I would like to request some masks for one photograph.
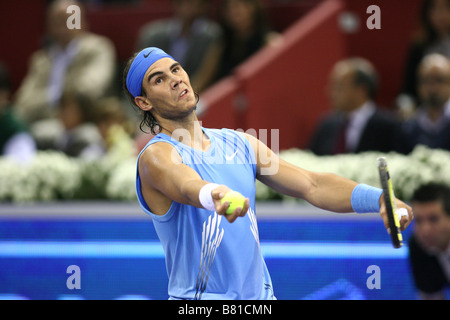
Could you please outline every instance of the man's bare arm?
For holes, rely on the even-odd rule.
[[[285,195],[303,199],[320,208],[337,212],[353,212],[352,208],[350,198],[352,192],[357,183],[346,178],[330,173],[322,173],[312,172],[291,164],[280,158],[274,153],[263,143],[251,135],[245,135],[251,144],[256,155],[257,167],[257,178],[262,182],[276,191]],[[272,172],[269,174],[264,174],[264,169],[269,167],[273,169],[265,172]]]
[[[182,163],[182,159],[172,146],[166,143],[155,143],[147,148],[141,155],[139,163],[139,172],[143,188],[142,192],[147,203],[153,203],[153,206],[168,208],[172,201],[194,206],[199,208],[203,208],[199,198],[200,189],[210,182],[203,180],[197,172],[188,166]],[[227,206],[225,202],[223,205],[219,202],[225,194],[231,190],[227,186],[221,185],[211,192],[218,215],[219,214],[225,215],[228,221],[233,222],[237,217],[245,214],[248,208],[249,201],[246,199],[246,206],[240,210],[237,209],[234,213],[230,215],[225,213]]]
[[[324,173],[312,172],[291,164],[280,158],[274,153],[263,143],[251,135],[245,134],[251,145],[255,153],[257,164],[258,180],[280,193],[290,196],[303,199],[317,207],[326,210],[341,213],[353,212],[351,201],[352,192],[358,183],[343,177],[330,173]],[[397,208],[406,208],[408,212],[408,216],[402,217],[401,224],[403,231],[412,220],[412,208],[396,198]],[[388,227],[388,220],[383,197],[380,197],[380,214],[387,229]],[[272,168],[271,174],[264,174],[264,168]]]

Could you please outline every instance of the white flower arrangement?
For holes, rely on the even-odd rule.
[[[124,161],[119,165],[112,171],[108,181],[109,182],[106,186],[106,194],[107,198],[112,199],[126,201],[137,200],[135,188],[137,164],[137,160],[133,158]]]
[[[17,188],[20,182],[24,180],[25,176],[25,171],[21,170],[19,165],[11,159],[6,157],[0,157],[0,200],[7,201],[13,201],[17,198],[13,195],[18,191]]]
[[[80,163],[76,159],[68,157],[64,154],[60,152],[50,152],[44,151],[38,153],[29,164],[25,165],[16,163],[6,158],[1,158],[0,163],[0,200],[16,202],[45,201],[60,199],[71,199],[75,194],[75,190],[80,187]]]
[[[50,151],[40,151],[28,165],[22,165],[4,157],[0,157],[0,202],[12,202],[16,203],[46,201],[89,199],[99,199],[123,201],[135,201],[136,156],[134,149],[124,146],[127,144],[118,144],[107,156],[93,161],[89,161],[69,157],[60,152]],[[289,162],[308,170],[319,172],[331,172],[348,178],[360,183],[365,183],[376,187],[380,186],[376,159],[381,156],[386,157],[389,167],[396,196],[406,201],[410,199],[414,191],[420,184],[433,181],[450,184],[450,152],[419,146],[408,156],[395,153],[368,152],[357,154],[350,154],[335,156],[317,156],[308,151],[297,149],[291,149],[280,152],[280,157]],[[279,194],[257,180],[256,187],[256,199],[260,201],[279,199],[290,201],[302,201]]]

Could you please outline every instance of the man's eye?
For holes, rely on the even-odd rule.
[[[155,81],[155,84],[159,84],[162,83],[162,79],[161,78],[157,78]]]
[[[174,68],[172,72],[175,73],[179,71],[179,68],[177,67],[175,68]]]

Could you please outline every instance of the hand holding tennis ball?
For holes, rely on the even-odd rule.
[[[228,187],[224,185],[220,185],[219,187],[215,188],[212,192],[213,201],[215,202],[216,210],[217,213],[224,216],[228,222],[232,223],[239,217],[244,217],[246,214],[250,204],[250,200],[238,192],[232,190]],[[237,210],[237,208],[241,208],[241,210]]]
[[[229,191],[231,192],[226,193],[224,197],[220,200],[222,205],[227,201],[229,202],[229,206],[226,211],[227,214],[233,214],[238,207],[242,209],[246,208],[245,207],[245,202],[246,198],[238,192],[234,191]]]

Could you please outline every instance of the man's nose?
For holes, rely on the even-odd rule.
[[[176,89],[178,85],[182,83],[182,79],[176,76],[174,76],[174,78],[172,82],[172,89]]]

